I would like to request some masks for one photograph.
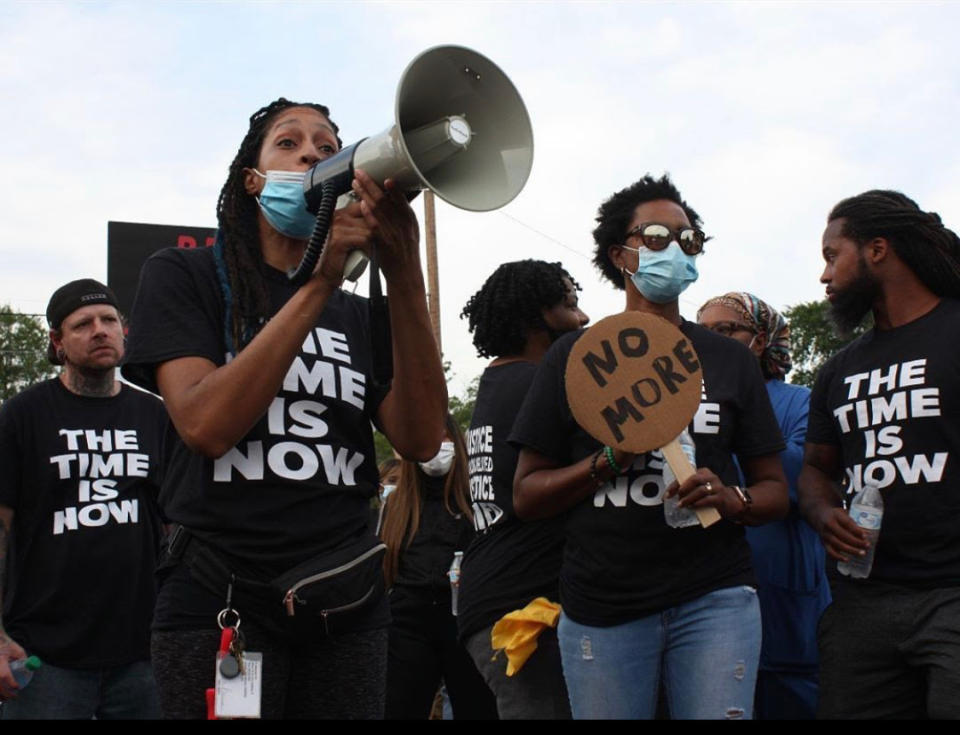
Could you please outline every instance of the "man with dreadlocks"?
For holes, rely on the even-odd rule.
[[[562,673],[556,632],[552,628],[540,634],[536,650],[515,674],[503,655],[495,658],[490,634],[498,619],[542,596],[553,601],[559,600],[558,580],[563,546],[562,518],[557,517],[525,523],[518,519],[513,506],[513,479],[519,451],[506,441],[515,417],[543,355],[559,335],[584,327],[589,317],[578,307],[578,285],[559,263],[526,260],[501,264],[463,308],[479,356],[493,358],[481,377],[468,437],[471,503],[477,535],[467,550],[462,565],[458,618],[459,632],[474,661],[496,698],[500,719],[570,719],[569,703]]]
[[[425,461],[435,455],[444,433],[446,390],[437,346],[430,329],[418,251],[419,225],[402,192],[390,182],[376,182],[359,169],[351,186],[358,200],[335,213],[325,247],[310,280],[297,288],[286,276],[300,261],[315,221],[305,207],[301,184],[305,170],[340,150],[338,130],[323,105],[294,103],[282,98],[254,113],[216,206],[219,226],[215,247],[193,251],[162,250],[145,264],[133,312],[127,378],[163,396],[175,429],[167,438],[168,468],[160,500],[168,518],[176,524],[162,568],[151,650],[166,717],[204,717],[206,689],[212,687],[222,627],[235,628],[234,641],[218,676],[235,677],[242,662],[262,653],[262,715],[266,717],[383,717],[388,615],[380,569],[382,548],[369,524],[369,503],[379,487],[370,422],[375,422],[402,456]],[[375,247],[391,299],[394,378],[391,386],[375,382],[367,301],[340,290],[346,254]]]
[[[960,355],[960,239],[935,214],[922,211],[915,202],[899,192],[874,190],[839,202],[830,213],[821,247],[826,266],[822,278],[837,326],[849,332],[871,310],[875,327],[835,355],[820,371],[812,395],[800,489],[801,509],[834,559],[847,560],[869,548],[865,535],[842,508],[839,480],[843,478],[848,498],[870,482],[880,489],[885,507],[871,574],[866,580],[840,579],[834,590],[834,601],[821,618],[818,635],[821,660],[819,716],[833,718],[960,718],[960,501],[960,475],[956,455],[960,450]]]

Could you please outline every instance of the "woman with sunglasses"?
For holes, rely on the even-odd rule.
[[[814,719],[817,710],[819,661],[816,636],[817,624],[821,614],[832,600],[825,570],[825,552],[817,534],[801,516],[798,508],[797,481],[801,469],[810,395],[808,388],[783,382],[792,365],[790,350],[790,328],[783,316],[765,302],[747,292],[732,292],[708,300],[698,311],[697,320],[702,326],[745,344],[759,362],[773,409],[787,444],[780,457],[789,483],[790,509],[786,519],[747,529],[747,538],[752,550],[763,623],[763,636],[756,696],[756,715],[758,719]]]
[[[446,392],[438,350],[429,325],[419,259],[417,219],[400,190],[357,171],[352,186],[358,200],[335,213],[320,260],[306,284],[295,286],[286,274],[299,264],[316,219],[304,208],[303,173],[341,148],[337,129],[323,105],[294,103],[282,98],[255,112],[218,198],[218,238],[213,248],[159,251],[144,264],[133,314],[125,377],[163,396],[175,430],[167,438],[168,463],[161,493],[161,506],[176,528],[161,569],[152,641],[152,656],[165,717],[201,718],[206,715],[205,691],[213,686],[216,665],[224,677],[236,677],[238,670],[217,662],[222,626],[239,631],[231,656],[262,654],[261,715],[266,718],[377,718],[383,716],[389,612],[382,582],[380,544],[370,524],[370,501],[379,488],[371,424],[375,421],[401,455],[425,461],[435,454],[443,436]],[[391,298],[394,380],[390,386],[375,383],[368,301],[340,289],[345,259],[351,250],[376,248]]]
[[[563,612],[558,629],[564,673],[575,718],[653,718],[662,685],[671,718],[750,718],[760,644],[760,612],[743,524],[758,524],[784,516],[788,497],[778,454],[784,445],[755,360],[746,348],[680,317],[678,295],[697,278],[697,261],[705,241],[698,216],[667,177],[646,177],[606,200],[597,216],[595,263],[614,287],[626,290],[626,309],[655,314],[675,324],[695,347],[703,369],[703,398],[689,431],[696,445],[696,473],[680,485],[663,486],[663,456],[658,450],[635,456],[615,449],[610,462],[602,446],[575,423],[567,403],[564,379],[567,359],[579,333],[560,338],[545,356],[511,433],[511,441],[522,446],[514,484],[515,508],[520,517],[541,518],[567,512],[565,549],[559,582]],[[679,494],[681,507],[716,508],[722,519],[709,527],[670,528],[663,519],[663,493]],[[734,454],[739,457],[748,483],[740,488]]]

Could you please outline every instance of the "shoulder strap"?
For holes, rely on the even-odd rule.
[[[392,342],[388,299],[382,292],[376,247],[371,248],[370,267],[369,306],[369,317],[371,337],[373,379],[375,386],[388,389],[393,377]]]

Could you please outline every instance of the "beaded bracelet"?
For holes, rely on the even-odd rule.
[[[614,459],[613,450],[610,446],[604,446],[603,451],[605,457],[611,469],[614,471],[615,475],[620,475],[624,470],[618,465]]]
[[[590,478],[595,482],[598,487],[602,485],[604,481],[599,476],[597,469],[597,462],[599,458],[603,453],[602,448],[594,454],[591,460],[589,474]]]

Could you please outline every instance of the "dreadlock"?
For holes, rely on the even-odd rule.
[[[547,329],[542,312],[562,301],[567,293],[562,279],[567,278],[576,290],[580,291],[580,286],[559,262],[551,263],[539,260],[528,259],[500,265],[477,292],[470,298],[460,314],[460,318],[467,318],[477,352],[483,358],[518,354],[523,350],[529,329]]]
[[[648,174],[630,186],[615,193],[600,206],[596,219],[597,227],[592,231],[596,246],[593,263],[610,282],[620,289],[624,288],[623,276],[608,256],[608,248],[615,245],[622,245],[630,223],[637,206],[650,201],[663,200],[672,201],[682,208],[692,226],[699,228],[702,226],[701,219],[694,209],[687,204],[667,173],[657,180]]]
[[[876,237],[887,238],[896,254],[928,289],[940,297],[960,297],[960,240],[954,232],[944,226],[938,213],[922,211],[914,201],[900,192],[885,190],[872,190],[839,202],[830,213],[828,221],[844,218],[841,235],[857,242],[860,247]]]
[[[244,169],[257,167],[260,150],[269,125],[279,112],[292,107],[308,107],[326,116],[336,134],[338,127],[330,120],[328,107],[319,104],[294,102],[281,97],[255,112],[250,118],[248,130],[229,169],[228,177],[220,193],[216,209],[219,229],[216,251],[228,323],[226,327],[228,344],[233,343],[236,352],[243,348],[269,316],[269,300],[264,278],[263,261],[257,220],[258,206],[255,197],[247,193],[244,186]],[[343,146],[338,136],[338,145]]]

